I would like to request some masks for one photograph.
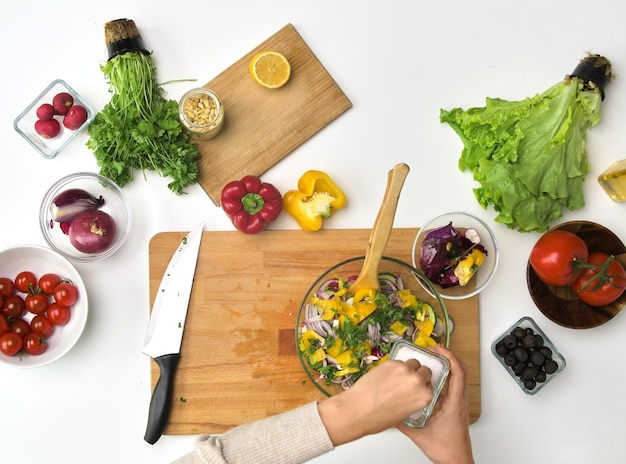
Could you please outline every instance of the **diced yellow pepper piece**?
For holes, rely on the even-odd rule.
[[[315,364],[324,360],[327,356],[327,355],[323,348],[320,347],[313,353],[309,356],[309,360],[311,364]]]
[[[354,362],[358,363],[358,360],[352,350],[346,350],[341,353],[335,357],[336,360],[339,365],[344,369]]]
[[[434,328],[434,323],[435,322],[430,319],[426,319],[420,323],[418,327],[418,331],[426,337],[430,337]]]
[[[484,254],[478,249],[474,249],[471,253],[458,263],[454,270],[454,275],[458,278],[460,286],[465,286],[469,281],[484,261]]]
[[[327,352],[330,357],[336,358],[343,350],[343,343],[341,339],[337,338],[336,338],[333,344],[326,349]]]
[[[361,289],[356,292],[353,298],[355,304],[356,303],[360,302],[364,300],[374,301],[375,297],[375,291],[372,289],[364,288],[366,289]]]
[[[402,301],[403,302],[401,306],[403,308],[412,307],[417,306],[418,303],[415,295],[413,295],[409,289],[406,289],[398,291],[398,296]]]
[[[313,341],[313,339],[323,343],[324,339],[310,328],[307,331],[302,334],[299,340],[299,347],[301,352],[306,352],[310,348]]]
[[[402,322],[400,321],[395,321],[392,325],[391,323],[390,329],[397,334],[400,335],[404,334],[408,328],[408,326]]]

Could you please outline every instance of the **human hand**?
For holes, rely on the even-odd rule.
[[[398,425],[399,430],[413,441],[434,464],[473,464],[473,459],[469,429],[469,397],[467,385],[467,366],[453,353],[448,349],[438,346],[433,348],[435,352],[444,356],[450,361],[450,372],[447,382],[447,391],[440,397],[437,412],[431,416],[426,426],[419,429],[410,427],[403,423]]]
[[[429,404],[433,397],[432,373],[428,367],[422,366],[415,358],[405,361],[389,360],[374,368],[356,382],[351,388],[320,403],[318,407],[323,422],[334,445],[342,444],[372,433],[377,433],[393,426],[413,413]]]

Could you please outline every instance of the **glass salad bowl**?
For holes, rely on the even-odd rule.
[[[448,299],[462,299],[472,297],[485,289],[494,277],[499,261],[499,251],[495,236],[487,224],[477,217],[465,212],[448,212],[432,218],[423,225],[416,236],[412,247],[413,266],[419,269],[433,282],[441,297]],[[429,287],[424,288],[429,291]]]
[[[380,293],[369,291],[360,291],[353,295],[347,289],[361,271],[365,258],[361,256],[348,259],[332,266],[315,280],[305,294],[298,312],[296,323],[296,345],[300,361],[311,382],[326,396],[331,396],[348,388],[370,369],[387,360],[394,343],[401,340],[407,340],[418,346],[425,347],[437,344],[448,347],[450,337],[450,325],[445,304],[437,290],[425,277],[421,271],[402,261],[389,257],[383,257],[379,266]]]

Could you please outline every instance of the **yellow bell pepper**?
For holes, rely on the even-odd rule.
[[[469,281],[478,269],[484,262],[485,255],[478,249],[474,249],[472,252],[458,263],[454,270],[454,275],[458,278],[460,286],[465,286]]]
[[[336,186],[327,174],[321,171],[309,170],[302,175],[298,182],[298,190],[289,190],[283,197],[283,207],[298,223],[303,230],[314,231],[321,229],[324,218],[329,218],[339,209],[343,208],[346,203],[346,197],[342,190]]]

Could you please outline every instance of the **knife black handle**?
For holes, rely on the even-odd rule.
[[[171,408],[171,399],[175,371],[180,359],[180,354],[170,354],[157,357],[154,360],[160,368],[159,378],[155,386],[150,403],[148,421],[144,440],[153,445],[160,438],[168,420]]]

